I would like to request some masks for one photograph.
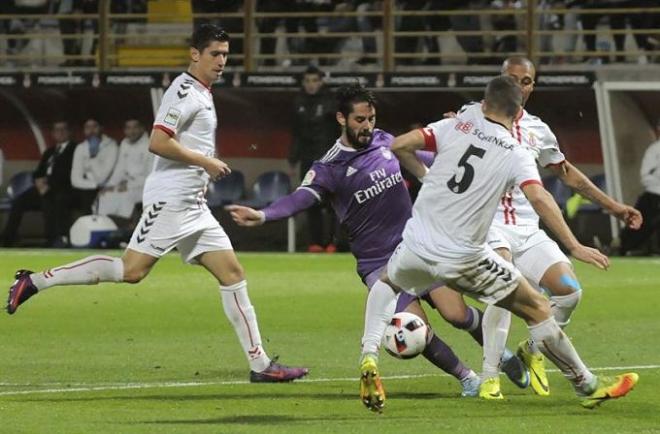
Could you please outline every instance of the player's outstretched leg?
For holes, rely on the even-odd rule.
[[[578,396],[586,398],[581,403],[585,408],[593,408],[606,400],[614,399],[622,397],[632,390],[638,380],[637,374],[633,373],[620,375],[616,377],[599,379],[585,365],[566,334],[562,330],[552,315],[549,302],[534,290],[525,279],[521,279],[518,287],[505,299],[500,302],[502,306],[508,307],[527,322],[531,338],[537,345],[546,358],[553,362],[562,373],[572,384]]]
[[[124,265],[122,259],[108,256],[95,255],[61,266],[49,269],[43,272],[34,273],[27,270],[17,270],[14,282],[10,287],[6,311],[10,314],[15,313],[18,307],[37,293],[52,286],[65,285],[89,285],[101,282],[120,282],[124,280]]]
[[[9,314],[14,314],[18,307],[38,292],[38,290],[30,278],[32,271],[26,270],[18,270],[15,274],[15,282],[10,286],[6,309]]]
[[[591,409],[596,408],[604,402],[611,399],[616,399],[625,396],[628,392],[632,390],[639,380],[638,374],[634,373],[626,373],[613,377],[606,377],[604,376],[598,377],[598,381],[596,389],[594,392],[584,398],[581,404],[583,407]]]

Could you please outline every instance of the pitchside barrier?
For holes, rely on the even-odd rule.
[[[617,198],[632,204],[639,191],[638,166],[645,146],[651,141],[651,124],[659,115],[658,84],[642,85],[633,78],[630,90],[620,90],[624,83],[610,73],[575,72],[545,73],[541,71],[536,80],[536,89],[527,106],[529,112],[540,117],[552,127],[567,158],[589,175],[605,174],[608,191]],[[123,122],[130,117],[137,117],[150,126],[165,89],[178,73],[158,71],[134,73],[28,73],[0,74],[0,103],[3,108],[3,122],[0,132],[0,143],[6,159],[2,191],[12,173],[34,168],[41,154],[51,143],[49,129],[52,122],[62,119],[70,120],[76,141],[82,141],[82,124],[89,116],[98,119],[109,136],[121,141]],[[248,190],[260,174],[272,170],[288,171],[287,155],[290,143],[293,100],[299,90],[300,74],[249,74],[236,72],[225,74],[213,88],[219,123],[218,154],[233,167],[243,172]],[[467,102],[481,99],[484,86],[497,72],[477,72],[328,74],[325,82],[331,87],[358,82],[373,89],[378,99],[378,126],[396,135],[442,118],[443,113],[458,109]],[[293,250],[307,243],[300,226],[286,225],[290,236],[269,249]],[[238,248],[260,249],[249,230],[231,231]],[[41,229],[32,224],[20,231],[37,237]],[[618,224],[608,224],[608,239],[618,235]],[[593,237],[585,233],[581,238],[589,243]],[[233,225],[225,219],[222,224]],[[304,217],[296,220],[304,224]]]

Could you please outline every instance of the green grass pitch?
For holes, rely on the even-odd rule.
[[[312,369],[307,380],[291,384],[248,384],[248,366],[221,307],[216,283],[203,269],[183,265],[175,254],[162,259],[143,283],[50,288],[21,307],[14,316],[0,315],[0,433],[85,433],[220,432],[299,433],[322,432],[462,433],[503,432],[550,433],[660,433],[660,259],[614,259],[610,270],[605,273],[578,263],[577,272],[586,293],[567,331],[587,364],[601,375],[633,370],[640,374],[639,386],[626,398],[606,403],[594,411],[582,409],[570,386],[557,371],[550,372],[551,397],[540,398],[501,379],[506,401],[493,403],[459,397],[460,385],[421,358],[401,362],[382,354],[381,367],[388,398],[383,415],[375,415],[363,408],[358,398],[358,363],[365,290],[354,272],[354,260],[347,255],[238,254],[247,272],[250,294],[257,311],[264,344],[270,355],[280,354],[282,363],[306,365]],[[78,251],[0,250],[0,275],[7,288],[17,267],[40,269],[76,260],[90,253]],[[432,313],[434,328],[472,368],[480,371],[481,351],[466,333],[455,330]],[[522,321],[514,320],[509,346],[513,348],[526,333]]]

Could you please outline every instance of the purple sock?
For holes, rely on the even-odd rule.
[[[460,380],[464,378],[470,373],[470,369],[460,361],[451,348],[431,331],[432,337],[422,353],[424,357],[436,366]]]
[[[480,346],[483,346],[483,335],[482,328],[483,312],[480,310],[472,306],[467,306],[467,317],[465,321],[460,323],[452,323],[453,326],[459,329],[467,331]]]

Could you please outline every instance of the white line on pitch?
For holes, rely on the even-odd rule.
[[[105,391],[139,389],[166,388],[209,386],[242,385],[250,384],[248,381],[240,380],[234,381],[202,382],[172,382],[150,383],[131,383],[100,385],[95,386],[91,385],[86,386],[63,388],[55,388],[36,390],[4,391],[0,392],[0,396],[7,396],[33,394],[46,394],[97,391]],[[644,365],[612,367],[604,367],[590,368],[594,371],[630,370],[635,369],[639,370],[644,369],[650,370],[660,368],[660,365]],[[348,378],[324,378],[299,380],[299,382],[304,383],[343,382],[354,382],[358,380],[355,376]],[[432,377],[445,377],[450,375],[442,374],[395,375],[382,377],[386,380],[403,379],[412,379]],[[8,383],[0,383],[0,386],[20,386],[20,385]],[[24,386],[39,387],[38,383]],[[559,372],[555,369],[551,369],[547,372]],[[52,385],[57,383],[49,383]]]

